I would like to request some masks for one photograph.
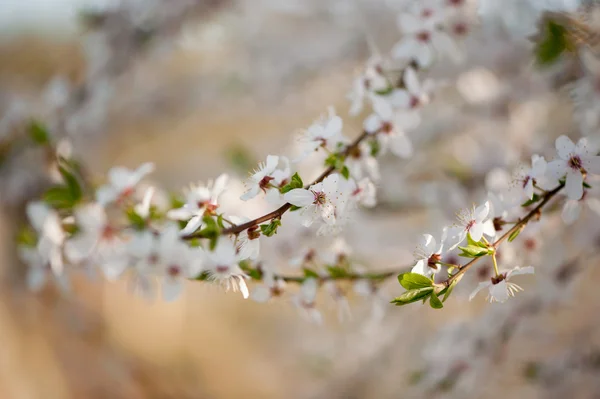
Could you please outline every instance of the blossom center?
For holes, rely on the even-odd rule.
[[[181,267],[178,265],[170,265],[167,269],[167,273],[169,276],[174,278],[180,276],[181,274]]]
[[[223,274],[227,273],[230,269],[231,268],[227,265],[218,265],[215,267],[215,271],[218,273]]]
[[[324,205],[326,202],[327,198],[325,193],[321,191],[317,192],[316,191],[312,191],[312,192],[314,196],[314,200],[313,204],[318,205]]]
[[[571,156],[568,162],[569,167],[573,169],[578,171],[582,170],[583,166],[582,160],[581,160],[580,156],[576,155],[572,155],[574,156]]]
[[[465,228],[466,231],[470,231],[472,228],[476,223],[476,221],[474,220],[470,220],[466,223]]]
[[[101,235],[101,239],[109,241],[114,239],[115,238],[117,234],[117,230],[111,226],[110,225],[106,225],[102,230]]]
[[[456,35],[461,36],[465,35],[467,32],[468,31],[466,23],[462,22],[460,22],[453,25],[453,31]]]
[[[410,100],[409,106],[413,109],[419,106],[421,101],[420,100],[418,97],[414,96],[412,96]]]
[[[421,16],[424,18],[428,18],[432,16],[433,14],[433,10],[428,8],[427,8],[422,11]]]
[[[259,183],[259,186],[261,190],[265,191],[269,188],[270,184],[271,181],[275,179],[274,178],[270,176],[266,176],[262,178]]]
[[[506,278],[505,274],[500,274],[500,275],[492,277],[491,280],[492,284],[495,285],[501,282],[506,279]]]
[[[381,129],[381,132],[388,134],[392,132],[393,130],[393,124],[388,121],[384,121],[381,126],[380,131]]]
[[[417,33],[416,37],[418,41],[425,43],[429,42],[431,38],[431,36],[430,32],[426,31],[422,31],[422,32]]]
[[[448,0],[448,3],[452,6],[459,6],[463,4],[465,0]]]
[[[428,262],[428,267],[438,270],[438,264],[441,260],[441,254],[433,254],[429,257]]]

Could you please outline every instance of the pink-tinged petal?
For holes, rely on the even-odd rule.
[[[534,191],[533,183],[533,179],[529,179],[526,184],[524,188],[524,192],[526,197],[530,199],[534,198],[533,197]]]
[[[198,215],[196,215],[191,218],[187,223],[185,227],[181,230],[179,234],[182,236],[185,236],[191,234],[195,232],[203,225],[202,216]]]
[[[418,65],[423,68],[428,68],[432,64],[434,57],[434,52],[432,47],[428,45],[421,45],[416,47],[416,51],[414,55]]]
[[[256,184],[253,184],[248,191],[247,191],[239,198],[243,201],[247,201],[257,196],[260,191],[260,187]]]
[[[65,253],[66,258],[74,263],[78,263],[84,260],[90,256],[95,248],[97,244],[97,237],[90,234],[84,234],[77,235],[66,242],[64,247]]]
[[[547,163],[544,157],[534,154],[532,157],[532,166],[531,175],[535,178],[543,176],[545,174],[547,166]]]
[[[483,233],[484,227],[482,223],[476,223],[470,228],[469,233],[472,239],[477,242],[481,240]]]
[[[571,224],[575,222],[578,218],[580,214],[581,208],[580,201],[576,200],[567,200],[564,205],[562,210],[561,217],[563,221],[567,224]]]
[[[166,278],[163,280],[161,290],[163,299],[168,302],[172,302],[180,297],[183,291],[183,283],[180,279]]]
[[[279,157],[274,155],[268,155],[266,161],[265,170],[268,171],[267,176],[271,173],[276,169],[279,162]]]
[[[598,215],[600,215],[600,200],[596,198],[586,198],[585,202],[586,202],[589,208]]]
[[[128,187],[131,183],[134,172],[124,167],[115,167],[110,169],[108,173],[108,179],[111,185],[118,189],[123,189]]]
[[[474,291],[470,294],[469,299],[470,302],[482,289],[486,288],[491,285],[491,281],[487,281],[485,282],[480,282]]]
[[[408,91],[409,92],[414,95],[419,95],[421,90],[421,85],[420,85],[416,71],[412,67],[408,67],[405,72],[403,77],[403,81]]]
[[[428,265],[426,260],[419,260],[411,270],[412,273],[416,273],[427,276],[431,274],[433,270]]]
[[[582,174],[578,171],[572,169],[568,169],[566,177],[565,190],[569,199],[578,200],[582,198],[583,194],[583,178]]]
[[[424,26],[422,21],[418,18],[412,14],[408,13],[403,13],[398,16],[397,24],[400,30],[404,33],[414,33],[420,31]]]
[[[294,189],[284,194],[284,200],[293,205],[301,207],[305,207],[310,205],[316,200],[314,195],[311,191],[301,188],[297,188],[299,189]]]
[[[363,123],[363,127],[365,131],[371,134],[375,133],[376,132],[380,129],[382,125],[382,121],[380,117],[375,113],[373,113],[366,118]]]
[[[404,133],[400,132],[396,132],[390,139],[389,143],[390,149],[394,155],[398,156],[405,159],[411,157],[413,153],[413,148],[412,144],[410,140]]]
[[[507,275],[507,279],[514,276],[528,274],[534,274],[534,267],[532,266],[522,267],[516,267],[508,272]]]
[[[192,212],[188,207],[181,207],[183,208],[178,208],[170,210],[167,212],[167,216],[169,219],[176,220],[187,220],[191,218],[194,214],[196,212]]]
[[[409,108],[410,106],[412,96],[411,96],[407,90],[401,89],[396,89],[388,96],[388,100],[391,105],[396,108]]]
[[[443,32],[438,32],[432,35],[432,44],[435,49],[439,53],[445,54],[452,61],[457,64],[463,61],[464,57],[461,51],[458,47],[456,43],[450,36]]]
[[[483,222],[484,219],[488,217],[490,209],[490,206],[489,201],[485,201],[484,203],[476,208],[473,215],[476,222],[479,223]]]
[[[255,288],[254,289],[251,295],[251,299],[259,303],[266,303],[271,297],[271,290],[269,287],[265,286],[259,286]]]
[[[428,234],[423,234],[420,242],[420,246],[423,247],[427,256],[430,256],[435,253],[436,247],[437,249],[437,244],[435,239],[432,235]]]
[[[482,224],[483,230],[483,234],[487,235],[489,237],[493,237],[496,235],[496,231],[494,225],[493,220],[489,219],[491,220],[488,220]]]
[[[392,48],[391,53],[392,57],[398,59],[410,59],[414,57],[418,51],[420,44],[417,40],[412,37],[405,37],[400,41]]]
[[[589,172],[593,174],[600,174],[600,156],[588,156],[582,158],[582,162],[585,169]]]
[[[562,159],[557,159],[552,161],[547,164],[547,172],[549,176],[553,178],[558,180],[563,178],[567,172],[569,168],[567,163],[568,162]]]
[[[557,138],[555,144],[557,153],[561,159],[565,160],[569,160],[570,156],[575,150],[575,145],[570,138],[564,135]]]
[[[490,296],[491,296],[490,301],[495,300],[502,303],[506,301],[509,297],[508,289],[507,285],[506,280],[504,280],[496,284],[492,284],[489,288]]]

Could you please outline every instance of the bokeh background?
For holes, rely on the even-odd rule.
[[[22,205],[45,187],[36,169],[44,164],[41,154],[27,148],[8,152],[1,167],[0,253],[2,278],[0,294],[0,399],[32,398],[370,398],[435,397],[600,398],[600,341],[598,309],[598,217],[590,213],[569,229],[552,216],[515,246],[518,253],[533,245],[537,249],[524,258],[536,267],[537,276],[523,279],[527,291],[503,306],[466,301],[469,290],[489,273],[490,265],[481,265],[441,312],[419,306],[396,308],[385,303],[401,290],[393,280],[381,290],[384,314],[374,317],[373,300],[349,296],[353,317],[340,323],[333,301],[323,298],[324,326],[315,326],[303,320],[285,297],[264,306],[205,283],[189,283],[183,298],[173,303],[150,302],[129,293],[125,282],[107,283],[99,277],[75,276],[68,294],[50,285],[37,294],[26,290],[23,265],[16,260],[14,236],[23,220]],[[193,181],[206,181],[224,171],[243,179],[258,159],[293,150],[294,133],[333,106],[346,117],[349,106],[346,97],[356,73],[374,52],[386,53],[399,37],[395,20],[401,2],[357,0],[142,0],[126,2],[59,0],[0,0],[0,139],[8,143],[24,114],[49,119],[56,135],[68,137],[98,180],[112,166],[156,162],[153,182],[174,191]],[[384,157],[378,207],[361,215],[345,234],[355,258],[368,267],[384,269],[410,264],[418,235],[442,227],[457,210],[484,198],[488,171],[526,160],[534,151],[550,155],[555,136],[577,132],[568,90],[556,87],[555,71],[541,73],[533,68],[528,41],[513,37],[511,27],[502,19],[479,20],[473,11],[472,34],[462,45],[467,55],[465,65],[437,65],[429,75],[446,81],[424,113],[424,124],[411,136],[420,153],[410,162]],[[291,252],[276,249],[290,243],[294,230],[267,250],[283,270]],[[361,132],[361,117],[345,118],[345,133],[352,137]],[[239,213],[255,215],[268,208],[253,203]]]

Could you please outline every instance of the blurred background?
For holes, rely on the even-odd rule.
[[[524,279],[526,292],[503,306],[467,301],[469,291],[490,273],[490,265],[481,264],[440,312],[420,306],[396,308],[386,303],[401,291],[395,280],[383,287],[378,298],[349,298],[353,318],[339,322],[335,302],[325,297],[319,307],[324,313],[325,325],[315,326],[301,318],[285,296],[264,306],[207,284],[190,282],[183,298],[173,303],[150,302],[129,293],[125,282],[107,283],[98,276],[75,276],[68,293],[51,284],[36,294],[26,289],[23,266],[16,258],[14,237],[23,218],[23,204],[43,191],[44,153],[17,145],[20,122],[32,116],[46,120],[57,137],[68,137],[94,177],[100,178],[113,165],[133,167],[150,160],[157,165],[152,181],[171,191],[227,172],[241,180],[266,154],[293,153],[294,135],[333,105],[344,118],[347,137],[359,135],[364,116],[347,117],[347,95],[355,76],[374,53],[386,53],[399,38],[395,20],[403,1],[377,0],[138,0],[125,2],[70,0],[0,0],[0,202],[0,252],[2,280],[0,296],[0,398],[376,398],[431,397],[600,398],[600,340],[598,310],[598,217],[590,213],[574,226],[566,228],[553,216],[515,245],[522,261],[535,265],[536,276]],[[438,64],[428,75],[444,81],[432,105],[424,110],[424,124],[411,136],[420,153],[410,162],[384,157],[378,207],[362,214],[344,235],[359,263],[382,270],[410,264],[418,234],[434,231],[452,219],[454,212],[486,197],[486,174],[498,167],[510,167],[539,151],[551,158],[554,137],[578,132],[569,94],[555,71],[537,72],[532,64],[529,41],[512,36],[514,22],[494,17],[480,21],[472,4],[470,36],[461,44],[467,58],[463,65]],[[267,257],[284,271],[291,254],[280,249],[296,238],[293,228],[267,247]],[[270,208],[255,202],[239,212],[253,217]]]

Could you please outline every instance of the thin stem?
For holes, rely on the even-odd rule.
[[[505,233],[493,243],[491,244],[496,250],[500,244],[510,237],[514,233],[523,228],[535,217],[540,214],[542,208],[559,192],[564,188],[564,184],[562,183],[552,190],[547,192],[539,204],[509,230]],[[460,268],[458,272],[453,275],[443,282],[444,286],[449,286],[454,281],[461,277],[465,272],[481,259],[486,257],[479,257],[472,260]]]
[[[257,226],[272,219],[279,218],[291,208],[293,204],[286,203],[274,211],[239,225],[235,225],[221,230],[221,235],[238,234],[243,231]],[[370,135],[367,131],[363,131],[346,149],[339,154],[343,157],[345,157],[355,150],[362,141]],[[329,167],[315,180],[311,183],[305,186],[306,189],[315,184],[322,182],[324,179],[335,171],[335,167]],[[203,236],[200,232],[196,232],[183,237],[181,239],[188,240],[198,238],[203,238]]]
[[[492,254],[492,258],[493,264],[495,275],[496,277],[500,275],[498,268],[497,260],[496,257],[496,253]]]

